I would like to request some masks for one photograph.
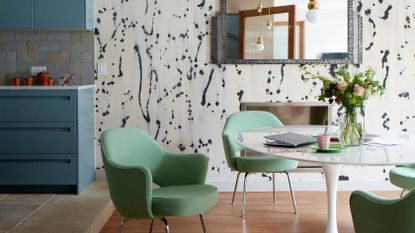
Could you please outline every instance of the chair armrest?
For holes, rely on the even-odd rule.
[[[357,191],[353,192],[350,198],[350,205],[355,231],[357,233],[389,233],[394,232],[398,233],[415,232],[414,216],[413,212],[415,204],[415,189],[402,198],[390,199],[383,198],[373,194],[363,191]]]
[[[163,186],[179,185],[196,184],[204,184],[206,178],[208,166],[208,157],[202,154],[191,154],[168,152],[166,151],[162,161],[158,169],[154,174],[154,179],[158,185]]]
[[[111,164],[110,166],[105,166],[106,175],[110,193],[114,205],[123,217],[130,218],[154,218],[152,211],[152,185],[153,181],[151,173],[147,168],[139,166],[140,167],[123,166]]]
[[[369,192],[360,190],[356,190],[358,191],[354,191],[351,195],[350,202],[352,202],[352,198],[356,198],[358,196],[374,204],[379,205],[393,205],[400,201],[402,199],[398,198],[385,198]]]

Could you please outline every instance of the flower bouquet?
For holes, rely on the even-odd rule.
[[[382,95],[384,90],[378,81],[374,79],[375,73],[374,69],[370,68],[363,72],[357,72],[353,74],[347,69],[344,67],[339,67],[335,73],[335,77],[326,77],[318,73],[316,74],[309,73],[304,67],[305,75],[305,80],[312,79],[317,79],[321,81],[323,86],[317,100],[324,101],[328,100],[331,103],[335,102],[341,106],[341,112],[339,120],[339,140],[344,145],[361,145],[363,142],[365,137],[364,114],[364,106],[365,102],[370,96],[379,94]]]

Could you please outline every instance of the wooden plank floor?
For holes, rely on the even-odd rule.
[[[293,233],[324,233],[326,225],[326,210],[327,208],[325,192],[296,192],[297,204],[299,213],[297,215],[293,214],[289,192],[277,192],[277,203],[272,203],[272,193],[248,193],[247,198],[247,207],[245,221],[240,217],[241,205],[241,193],[238,193],[234,206],[230,205],[232,193],[221,193],[217,205],[205,214],[205,220],[209,233],[259,233],[270,232]],[[353,225],[349,205],[350,192],[340,192],[338,195],[338,201],[337,208],[339,233],[354,233]],[[168,218],[171,233],[203,233],[198,216],[191,217],[173,218]],[[122,233],[141,233],[148,232],[150,224],[150,220],[132,220],[127,222]],[[101,233],[116,233],[118,224],[121,217],[116,211],[101,231]],[[154,225],[153,232],[158,233],[164,232],[162,222],[157,220]],[[399,197],[399,192],[377,193],[386,197]]]

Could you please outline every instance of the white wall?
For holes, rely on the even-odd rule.
[[[96,52],[97,62],[106,62],[109,67],[109,76],[97,78],[97,138],[104,129],[123,126],[138,127],[146,130],[162,145],[171,150],[197,151],[210,156],[208,182],[217,184],[224,188],[233,186],[235,175],[226,165],[220,135],[227,116],[238,110],[240,101],[315,101],[321,86],[312,82],[305,83],[301,80],[302,70],[296,65],[215,65],[210,63],[210,18],[219,12],[219,0],[185,1],[181,0],[155,1],[123,1],[101,0],[96,2]],[[415,51],[415,27],[411,16],[415,14],[415,4],[410,0],[385,0],[381,3],[376,0],[365,0],[361,9],[364,22],[364,63],[359,67],[364,68],[371,66],[377,70],[376,78],[386,85],[385,96],[371,99],[367,106],[367,124],[369,128],[398,131],[406,130],[413,134],[415,130],[414,110],[415,106],[415,78],[415,71],[413,51]],[[353,189],[364,183],[364,188],[388,187],[388,168],[378,167],[365,168],[357,167],[343,167],[341,174],[350,178],[348,182],[341,182],[340,187]],[[325,186],[321,174],[299,174],[294,176],[296,190],[311,188],[320,189]],[[250,179],[250,185],[265,188],[271,187],[268,178],[259,175]],[[312,71],[328,74],[333,65],[312,65],[306,67]],[[101,168],[101,158],[98,153],[97,167]],[[410,16],[410,23],[406,23],[406,16]],[[388,18],[383,19],[385,12],[389,13]],[[363,14],[365,10],[370,10],[370,14]],[[391,4],[392,9],[387,11]]]

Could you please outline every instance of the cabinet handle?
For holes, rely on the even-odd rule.
[[[35,100],[35,101],[42,100],[58,100],[71,101],[71,96],[2,96],[1,95],[0,100],[6,100],[10,99],[17,100],[28,100],[32,101]]]
[[[7,162],[29,162],[34,163],[45,162],[62,163],[71,164],[71,160],[69,159],[0,159],[0,163]]]
[[[18,130],[23,131],[25,130],[30,131],[34,130],[35,131],[58,131],[71,132],[71,128],[70,127],[58,128],[52,128],[30,127],[0,127],[0,130],[5,130],[14,131]]]

